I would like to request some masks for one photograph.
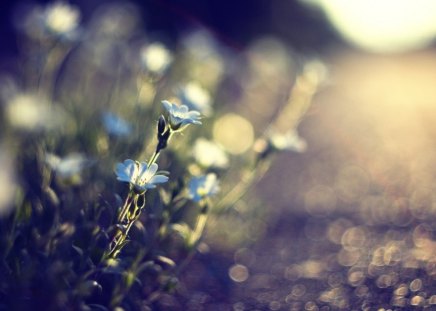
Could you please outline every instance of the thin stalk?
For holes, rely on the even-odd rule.
[[[239,183],[234,186],[216,205],[215,210],[221,212],[225,211],[232,206],[238,201],[249,191],[251,187],[255,185],[265,174],[267,172],[270,165],[270,161],[260,161],[253,170],[248,171],[245,172],[245,176],[241,178]]]
[[[135,194],[134,194],[133,190],[130,190],[128,195],[122,208],[118,218],[118,222],[121,223],[123,222],[125,217],[127,214],[132,202],[137,195]]]

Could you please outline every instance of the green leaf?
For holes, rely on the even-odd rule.
[[[184,240],[188,239],[192,232],[191,228],[185,223],[178,223],[174,224],[171,224],[170,226],[170,230],[172,230],[174,232],[179,234]]]
[[[176,266],[176,263],[171,259],[167,257],[163,256],[157,256],[155,260],[156,260],[157,263],[161,263],[162,264],[168,268],[172,268]]]

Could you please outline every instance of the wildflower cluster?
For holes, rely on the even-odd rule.
[[[174,53],[160,42],[152,42],[139,46],[132,44],[137,21],[130,5],[115,4],[103,8],[85,28],[80,25],[80,11],[67,3],[58,2],[29,10],[19,26],[28,47],[23,53],[23,84],[14,76],[2,76],[0,116],[0,164],[6,168],[0,173],[0,304],[0,310],[21,310],[33,305],[43,306],[48,310],[114,310],[121,307],[125,310],[162,309],[161,298],[177,290],[178,278],[202,244],[205,230],[210,218],[220,224],[220,215],[236,210],[235,205],[268,169],[272,153],[285,150],[302,152],[306,146],[296,133],[296,125],[291,126],[284,138],[267,134],[255,143],[253,137],[258,134],[246,118],[227,111],[226,105],[214,105],[214,97],[233,102],[220,87],[223,77],[225,59],[213,43],[210,35],[194,34],[184,39],[182,52]],[[175,61],[185,64],[186,71],[172,70]],[[211,227],[209,231],[228,231]]]

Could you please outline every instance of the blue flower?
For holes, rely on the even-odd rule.
[[[182,130],[186,126],[190,124],[198,124],[196,125],[202,124],[200,120],[201,116],[198,111],[189,111],[189,108],[185,105],[178,105],[165,100],[162,103],[169,114],[169,120],[170,126],[173,131]]]
[[[197,203],[203,199],[217,194],[220,189],[216,174],[212,173],[208,173],[210,174],[194,177],[192,177],[190,181],[188,186],[189,188],[189,192],[188,197]]]
[[[113,113],[109,112],[105,112],[103,115],[103,123],[105,128],[108,133],[108,134],[116,136],[127,136],[131,133],[132,129],[131,125],[125,120]]]
[[[195,141],[193,148],[193,154],[195,159],[197,163],[204,167],[208,168],[210,167],[223,169],[228,167],[229,163],[228,157],[226,153],[221,146],[211,141],[209,141],[203,138],[200,138]]]
[[[95,161],[87,159],[84,155],[75,153],[69,155],[64,158],[61,158],[48,152],[45,156],[45,161],[50,168],[56,172],[57,176],[67,179],[72,177],[80,173],[83,169],[88,167],[92,165]]]
[[[142,193],[149,189],[155,188],[156,184],[163,183],[167,182],[169,178],[163,175],[155,175],[159,166],[155,163],[149,165],[145,162],[139,162],[128,159],[121,163],[117,163],[115,170],[116,175],[118,180],[130,183],[138,192]]]
[[[209,92],[205,89],[200,86],[197,82],[190,82],[179,89],[178,95],[182,103],[190,108],[198,111],[202,114],[206,116],[210,115],[212,111],[211,102],[211,98]]]

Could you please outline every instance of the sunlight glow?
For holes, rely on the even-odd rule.
[[[347,0],[312,0],[307,2],[313,2],[319,5],[324,9],[327,16],[333,25],[344,37],[353,44],[366,49],[377,52],[390,52],[403,51],[422,47],[427,45],[434,37],[436,33],[436,2],[432,0],[355,0],[351,1]]]

